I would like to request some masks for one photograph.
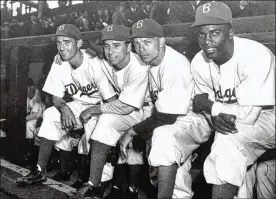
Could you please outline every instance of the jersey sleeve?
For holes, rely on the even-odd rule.
[[[259,54],[251,56],[250,60],[245,63],[242,67],[242,69],[237,69],[241,71],[239,72],[239,77],[241,82],[239,86],[238,86],[236,90],[236,94],[237,100],[239,105],[267,106],[275,105],[275,56],[270,52],[266,49],[263,50],[260,50]]]
[[[133,71],[129,70],[128,76],[126,81],[122,92],[120,93],[119,100],[126,104],[130,105],[139,109],[143,106],[145,99],[146,94],[148,87],[148,70],[145,66],[143,69],[139,70],[135,70]],[[144,67],[142,66],[137,66],[140,67]]]
[[[95,58],[92,63],[93,64],[95,65],[93,68],[91,64],[88,65],[88,74],[91,81],[95,81],[95,85],[96,84],[100,94],[104,100],[106,100],[112,97],[116,94],[111,84],[103,72],[101,67],[100,64],[100,60],[97,58]]]
[[[48,93],[57,97],[58,97],[62,98],[64,95],[66,90],[61,78],[62,74],[60,69],[59,71],[59,67],[63,67],[58,65],[57,66],[54,62],[48,75],[42,90]]]

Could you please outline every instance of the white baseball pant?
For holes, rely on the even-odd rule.
[[[254,125],[248,125],[236,123],[236,128],[238,129],[238,133],[225,135],[220,133],[216,133],[210,154],[206,159],[204,165],[204,175],[207,183],[215,184],[218,185],[228,183],[239,187],[243,189],[247,182],[246,176],[248,171],[247,168],[256,162],[257,158],[261,156],[266,150],[275,148],[275,114],[274,110],[269,112],[262,112]],[[252,195],[252,189],[247,189],[247,191],[239,191],[238,198],[246,198]]]
[[[34,137],[37,133],[36,128],[37,119],[32,119],[34,120],[30,120],[26,122],[26,138],[29,139],[34,139]]]
[[[78,138],[73,138],[69,135],[67,131],[63,129],[60,120],[60,113],[54,106],[49,108],[44,111],[43,116],[43,121],[39,130],[38,135],[39,137],[43,137],[49,140],[56,141],[55,148],[67,151],[72,151],[72,148],[79,143],[78,152],[81,154],[88,154],[90,147],[87,137],[90,137],[97,122],[97,116],[92,116],[92,118],[83,126],[79,119],[80,112],[94,105],[88,105],[75,101],[73,101],[66,104],[70,107],[70,108],[75,116],[77,123],[77,125],[75,129],[79,129],[84,128],[85,133],[83,135],[81,139],[85,141],[80,143]]]
[[[128,115],[108,114],[103,114],[99,116],[98,122],[91,137],[92,140],[98,141],[107,145],[112,146],[116,146],[117,143],[120,138],[124,133],[127,130],[136,124],[142,121],[151,115],[152,111],[152,107],[150,104],[149,106],[145,106],[141,109],[139,111],[137,110],[134,111]],[[143,164],[143,160],[142,153],[134,151],[135,150],[131,149],[128,152],[128,158],[123,158],[120,153],[118,163],[121,164],[126,163],[132,165],[139,164]]]
[[[209,138],[211,133],[211,129],[207,121],[203,115],[192,113],[194,112],[190,112],[185,116],[179,116],[177,120],[174,124],[161,126],[155,129],[151,141],[151,146],[147,149],[149,150],[149,154],[148,158],[150,166],[154,167],[163,166],[169,166],[177,163],[178,167],[173,194],[172,198],[181,198],[188,199],[192,198],[193,194],[191,187],[192,181],[189,171],[191,167],[191,156],[193,151],[198,148],[200,144],[206,142]],[[156,186],[156,174],[154,173],[150,173],[152,184]],[[151,172],[157,169],[151,168]]]
[[[275,179],[275,175],[276,159],[272,159],[274,160],[270,160],[262,162],[259,164],[258,164],[256,173],[257,179],[256,183],[257,195],[258,199],[267,198],[276,198],[276,192],[275,187],[276,183]]]

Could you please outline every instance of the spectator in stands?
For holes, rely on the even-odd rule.
[[[141,8],[137,5],[136,1],[131,1],[129,5],[129,8],[125,11],[125,15],[128,22],[128,27],[130,27],[135,23],[140,20],[143,19],[143,14]]]
[[[41,22],[39,22],[35,13],[31,13],[30,19],[26,22],[25,27],[26,27],[27,35],[30,36],[40,35],[44,34],[44,30],[42,24],[39,23]]]
[[[124,3],[119,3],[121,4],[117,5],[116,4],[115,11],[112,16],[112,24],[117,25],[122,25],[127,26],[128,22],[124,14],[124,11],[125,7]]]
[[[194,20],[194,9],[192,5],[189,1],[170,1],[168,5],[169,6],[167,12],[168,16],[168,20],[167,23],[172,24],[180,23],[191,22]]]
[[[146,19],[144,18],[149,18],[150,10],[150,3],[149,5],[146,1],[142,1],[144,2],[141,2],[141,8],[142,12],[141,15],[142,17],[140,18]]]
[[[9,38],[9,30],[10,32],[9,23],[8,22],[4,22],[2,27],[2,24],[1,27],[1,39],[5,39]]]
[[[168,3],[166,2],[161,1],[153,0],[150,6],[150,14],[149,18],[154,20],[160,24],[161,25],[163,25],[167,23],[168,19],[167,8],[168,10]]]
[[[105,28],[108,24],[109,26],[112,22],[111,16],[110,15],[110,11],[108,9],[104,9],[104,16],[103,19],[104,17]]]

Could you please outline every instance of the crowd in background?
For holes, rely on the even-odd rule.
[[[32,13],[27,21],[21,21],[17,18],[15,18],[10,22],[6,21],[1,24],[1,38],[9,38],[40,35],[54,34],[57,27],[62,24],[67,23],[76,25],[81,31],[96,31],[101,30],[106,26],[110,24],[121,24],[130,27],[136,22],[141,19],[148,18],[156,20],[160,25],[168,24],[172,24],[190,22],[194,21],[194,14],[197,7],[207,1],[158,1],[154,0],[152,1],[118,1],[115,7],[107,6],[97,7],[93,10],[88,10],[84,7],[79,11],[70,13],[66,12],[67,7],[63,6],[64,13],[57,15],[47,14],[41,18],[37,18],[37,13]],[[275,14],[275,1],[250,1],[223,1],[231,8],[234,18],[262,15]]]

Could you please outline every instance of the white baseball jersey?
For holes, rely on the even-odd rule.
[[[275,57],[270,50],[258,42],[243,38],[234,37],[234,53],[231,59],[219,67],[211,60],[208,60],[205,56],[203,51],[200,51],[194,58],[191,63],[192,73],[196,83],[195,92],[197,94],[204,93],[208,93],[211,100],[216,101],[213,107],[214,108],[219,104],[228,104],[224,106],[229,106],[229,104],[237,104],[241,106],[251,105],[252,106],[275,106]],[[228,114],[236,115],[238,119],[242,117],[240,112],[229,112]]]
[[[211,100],[215,101],[212,108],[212,116],[216,115],[221,112],[228,114],[232,114],[237,117],[236,126],[238,133],[225,135],[220,133],[216,133],[211,152],[206,159],[204,165],[204,175],[207,183],[216,184],[221,184],[228,183],[239,187],[238,198],[248,198],[252,193],[252,189],[248,189],[248,181],[246,177],[252,177],[247,169],[248,166],[254,164],[258,158],[268,149],[275,148],[275,111],[273,110],[275,107],[275,57],[270,50],[258,42],[243,38],[234,37],[234,53],[230,60],[218,67],[213,61],[206,58],[204,52],[200,51],[193,59],[191,65],[191,69],[195,82],[195,94],[208,93]],[[253,124],[245,124],[241,121],[248,116],[245,115],[247,108],[256,108],[259,106],[267,106],[261,112],[256,120]]]
[[[139,56],[131,52],[130,53],[130,60],[127,66],[121,70],[117,71],[107,62],[104,60],[102,60],[102,68],[105,74],[114,87],[116,91],[119,96],[119,100],[124,103],[130,105],[139,109],[142,108],[145,101],[147,102],[151,101],[148,88],[148,67],[140,60]]]
[[[165,55],[161,63],[157,66],[151,66],[149,75],[150,87],[150,92],[153,99],[156,100],[155,103],[156,108],[159,112],[171,114],[180,114],[182,115],[187,114],[191,107],[191,102],[194,86],[194,84],[190,70],[190,64],[187,58],[171,48],[172,47],[166,46],[166,50]]]
[[[75,100],[80,102],[84,104],[97,104],[103,100],[101,99],[108,99],[116,94],[115,93],[112,87],[109,83],[107,79],[102,72],[101,68],[99,66],[100,60],[97,58],[91,59],[87,53],[82,50],[83,56],[83,63],[78,68],[74,69],[70,66],[69,62],[64,62],[60,65],[53,63],[53,64],[44,85],[43,90],[48,93],[61,98],[67,93]]]

